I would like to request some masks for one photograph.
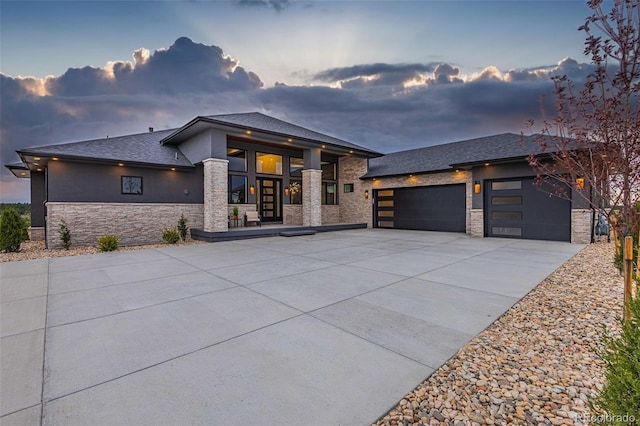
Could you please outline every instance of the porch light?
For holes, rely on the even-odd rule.
[[[474,186],[474,192],[475,194],[479,194],[481,191],[481,186],[479,181],[475,181]]]
[[[369,197],[369,191],[367,190],[365,190],[364,195],[365,199],[368,199]]]
[[[284,189],[284,193],[286,197],[287,196],[288,198],[289,194],[289,189],[288,187]]]
[[[585,180],[583,177],[579,177],[577,178],[576,179],[576,188],[577,190],[581,190],[584,189],[585,184]]]
[[[251,185],[249,189],[250,194],[253,195],[255,194],[255,189],[254,185]]]
[[[324,149],[326,148],[326,145],[322,145],[321,148]]]

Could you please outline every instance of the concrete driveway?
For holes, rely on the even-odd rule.
[[[282,237],[0,264],[1,292],[1,424],[69,425],[254,424],[363,425],[374,421],[559,266],[584,246],[564,243],[502,239],[480,239],[461,234],[390,230],[352,230],[289,238]]]

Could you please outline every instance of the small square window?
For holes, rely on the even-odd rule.
[[[354,192],[354,184],[352,183],[346,183],[348,184],[344,184],[344,193],[349,193]]]
[[[121,190],[122,194],[128,194],[141,195],[143,192],[142,177],[132,176],[121,176]]]

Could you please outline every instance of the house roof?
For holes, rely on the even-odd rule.
[[[366,178],[445,171],[461,167],[490,162],[502,162],[525,158],[531,154],[542,154],[542,149],[532,136],[521,137],[521,135],[512,133],[506,133],[497,135],[431,146],[388,154],[382,157],[369,159],[369,171],[362,178]]]
[[[24,156],[53,156],[98,161],[119,161],[149,165],[180,167],[193,167],[192,163],[184,157],[176,147],[160,145],[161,140],[176,130],[172,129],[124,136],[61,144],[42,146],[23,149],[17,152],[24,160]]]
[[[201,131],[209,125],[218,125],[240,129],[243,133],[247,130],[264,133],[285,138],[292,138],[317,145],[329,145],[349,151],[351,150],[370,157],[383,155],[377,152],[353,143],[295,125],[258,112],[215,115],[197,117],[162,140],[162,145],[177,144]]]

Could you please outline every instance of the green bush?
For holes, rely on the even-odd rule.
[[[118,249],[118,241],[116,235],[103,235],[99,240],[99,250],[102,252],[109,252],[114,251]]]
[[[181,214],[180,219],[179,217],[177,229],[179,233],[181,241],[186,241],[187,233],[188,233],[187,220],[184,216],[184,214]]]
[[[623,259],[624,241],[624,237],[619,237],[619,253],[614,255],[614,264],[621,274],[623,272]],[[632,258],[634,262],[634,272],[640,266],[635,264],[638,257],[638,251],[639,247],[638,234],[634,234],[633,237],[633,256]]]
[[[21,243],[27,239],[26,231],[24,222],[17,212],[12,208],[7,208],[2,211],[0,218],[0,250],[6,252],[18,252],[20,249]]]
[[[602,339],[604,347],[599,354],[604,362],[606,370],[606,382],[602,390],[591,404],[594,419],[593,424],[636,425],[640,420],[640,295],[631,300],[631,318],[626,321],[620,319],[621,334],[616,336],[605,330]],[[636,286],[640,286],[640,279],[636,278]]]
[[[69,250],[69,249],[71,245],[71,236],[70,231],[64,219],[62,219],[59,224],[59,228],[58,232],[62,243],[62,245],[65,250]]]
[[[163,232],[162,236],[163,240],[170,244],[174,244],[178,242],[180,238],[180,234],[179,234],[177,229],[175,227],[173,228],[168,228],[163,230]]]

